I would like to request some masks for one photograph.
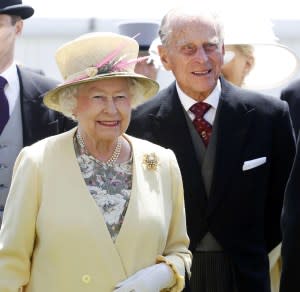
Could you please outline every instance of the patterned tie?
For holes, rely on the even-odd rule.
[[[211,106],[209,104],[202,102],[198,102],[191,107],[190,110],[195,116],[195,120],[194,118],[193,123],[197,131],[201,137],[206,147],[208,145],[212,130],[212,127],[203,117],[207,111],[208,111]]]
[[[9,119],[9,106],[8,101],[4,92],[4,88],[7,82],[7,80],[1,76],[0,77],[0,136],[5,126]]]

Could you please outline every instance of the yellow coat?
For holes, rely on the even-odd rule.
[[[189,270],[191,262],[191,255],[187,248],[189,243],[186,229],[184,204],[182,183],[178,166],[173,152],[146,141],[127,136],[132,145],[133,153],[133,177],[131,197],[122,227],[114,244],[101,213],[86,186],[77,162],[73,146],[74,129],[68,132],[42,140],[22,150],[16,161],[12,183],[4,213],[2,228],[0,232],[0,292],[17,292],[22,286],[24,292],[111,292],[116,284],[141,269],[159,262],[164,261],[171,265],[177,276],[176,284],[171,291],[181,291],[185,269]],[[143,161],[146,155],[155,153],[158,163],[157,169],[149,169]]]

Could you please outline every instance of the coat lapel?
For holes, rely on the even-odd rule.
[[[61,149],[65,149],[61,153],[60,161],[64,161],[65,163],[63,169],[68,169],[73,178],[73,183],[65,187],[66,191],[65,192],[66,196],[70,197],[69,199],[72,204],[74,215],[74,221],[77,220],[79,213],[82,222],[78,223],[80,231],[80,226],[85,226],[85,228],[90,229],[90,232],[94,234],[95,239],[102,251],[101,255],[103,259],[103,264],[112,266],[110,268],[114,271],[116,279],[124,278],[127,276],[126,271],[123,265],[122,255],[119,252],[117,247],[112,240],[103,216],[96,203],[90,194],[80,170],[76,157],[73,145],[73,137],[76,129],[72,129],[72,130],[64,134],[67,138],[62,141]]]
[[[140,231],[141,226],[147,226],[144,220],[145,217],[142,211],[146,209],[140,206],[145,203],[144,198],[150,197],[151,192],[149,189],[149,179],[144,177],[145,173],[143,170],[143,157],[141,157],[145,149],[138,149],[137,143],[132,144],[129,136],[125,135],[131,145],[133,154],[132,181],[132,187],[129,204],[119,233],[116,239],[115,245],[123,265],[124,270],[127,276],[135,270],[135,262],[131,259],[135,257],[135,246],[140,240]]]
[[[235,88],[223,80],[222,81],[222,91],[219,103],[220,110],[219,113],[219,125],[216,146],[216,155],[214,171],[208,208],[208,214],[210,214],[213,210],[220,202],[220,201],[225,199],[225,194],[224,190],[228,190],[227,185],[233,184],[234,176],[234,170],[239,168],[239,160],[240,154],[246,141],[246,134],[248,131],[252,116],[255,110],[253,108],[249,108],[246,104],[240,101],[241,99],[237,97],[238,92]]]
[[[129,142],[135,142],[131,143],[133,155],[132,184],[132,188],[129,205],[119,234],[116,240],[116,248],[121,259],[125,270],[128,275],[137,270],[135,256],[141,248],[140,244],[144,241],[144,246],[148,246],[145,250],[145,257],[143,261],[145,266],[147,266],[155,263],[155,259],[157,255],[161,254],[162,250],[160,244],[165,235],[160,232],[161,224],[164,225],[164,223],[160,222],[162,213],[167,217],[168,212],[166,209],[162,212],[160,208],[164,209],[161,204],[161,199],[168,193],[161,193],[162,189],[162,183],[163,179],[159,164],[159,157],[158,160],[158,169],[154,170],[148,170],[144,162],[145,155],[152,153],[153,149],[152,147],[148,149],[146,144],[139,140],[127,135],[125,135]],[[159,224],[156,223],[157,219]]]

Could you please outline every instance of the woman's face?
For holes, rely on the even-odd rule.
[[[129,124],[131,113],[131,96],[128,79],[124,78],[112,78],[114,79],[100,80],[84,84],[79,87],[77,98],[77,105],[74,110],[74,114],[78,121],[79,128],[91,139],[98,141],[113,141],[123,133],[125,132]]]

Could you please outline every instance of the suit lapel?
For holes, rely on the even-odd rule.
[[[238,91],[226,82],[222,80],[222,91],[219,106],[219,125],[216,146],[216,155],[213,178],[211,188],[210,198],[208,208],[208,213],[209,215],[221,200],[225,199],[225,194],[224,189],[228,190],[227,185],[231,184],[234,177],[234,170],[239,168],[239,158],[245,142],[252,115],[254,113],[254,109],[249,107],[238,98]]]
[[[17,70],[20,88],[20,101],[22,117],[23,135],[23,142],[24,146],[31,144],[30,142],[33,138],[32,128],[31,126],[33,123],[32,118],[33,118],[30,112],[31,110],[30,104],[27,103],[26,89],[26,85],[27,81],[26,74],[23,74],[23,70],[17,66]]]
[[[40,114],[33,109],[37,106],[35,106],[33,101],[30,97],[30,92],[32,91],[30,87],[31,82],[25,72],[21,68],[17,67],[18,76],[20,85],[20,100],[22,116],[23,134],[23,140],[24,146],[31,144],[34,139],[34,128],[36,127],[34,121],[34,117],[39,115]],[[34,114],[33,112],[35,112],[35,116]]]
[[[42,97],[39,98],[38,95],[41,94],[41,88],[37,88],[37,84],[35,84],[34,74],[28,70],[20,68],[17,65],[17,69],[20,86],[20,100],[22,116],[23,134],[23,140],[24,146],[29,145],[38,140],[48,136],[54,135],[59,133],[59,127],[58,120],[54,111],[50,111],[43,104]]]
[[[198,161],[192,139],[186,121],[184,114],[184,110],[179,99],[175,84],[174,82],[173,84],[163,96],[161,106],[157,114],[149,117],[153,122],[153,127],[152,132],[154,136],[154,141],[165,147],[173,150],[179,163],[181,172],[183,179],[186,200],[189,196],[193,203],[200,208],[201,214],[204,214],[205,207],[207,202],[205,192],[204,185],[201,173],[201,166]]]

